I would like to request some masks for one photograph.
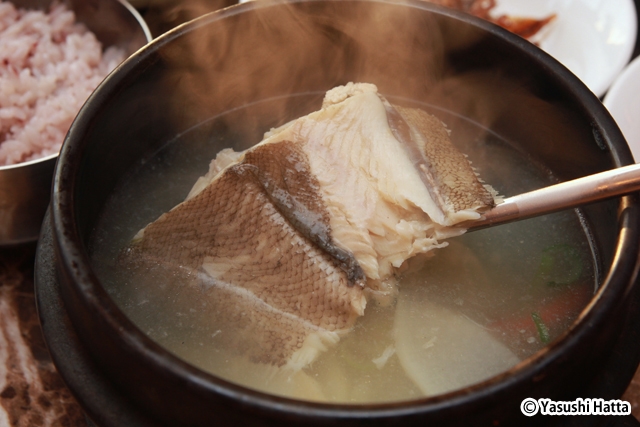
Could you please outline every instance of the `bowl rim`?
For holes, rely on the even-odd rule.
[[[50,161],[56,161],[59,156],[59,153],[53,153],[55,154],[50,154],[46,156],[18,163],[11,164],[7,165],[0,165],[0,172],[8,170],[16,169]]]
[[[590,332],[592,324],[603,322],[619,304],[633,283],[620,279],[633,277],[638,250],[638,225],[628,218],[629,212],[638,209],[638,201],[629,196],[621,198],[616,254],[596,293],[572,325],[556,340],[509,370],[476,384],[444,394],[407,401],[369,404],[351,404],[311,402],[273,395],[248,388],[223,379],[202,370],[170,353],[137,328],[110,298],[94,273],[79,230],[74,207],[75,174],[80,166],[72,160],[81,158],[81,141],[74,140],[74,135],[83,133],[82,127],[95,110],[95,105],[138,63],[157,49],[186,33],[228,17],[258,9],[276,7],[283,3],[311,3],[320,0],[263,0],[259,2],[247,2],[207,14],[176,27],[145,46],[114,70],[90,97],[70,129],[61,151],[55,174],[51,214],[59,262],[63,264],[71,276],[73,285],[91,309],[99,312],[112,328],[124,331],[122,338],[125,344],[138,351],[176,377],[187,379],[201,389],[226,396],[266,410],[285,412],[302,416],[338,417],[345,419],[365,416],[388,417],[427,412],[454,406],[469,400],[470,396],[486,397],[505,391],[510,384],[531,378],[559,359],[566,350],[577,346],[581,339]],[[615,145],[610,147],[613,161],[619,166],[633,162],[627,145],[615,141],[625,141],[614,121],[595,95],[563,65],[529,42],[491,23],[460,12],[417,0],[398,3],[392,0],[345,0],[354,3],[379,3],[415,8],[432,12],[473,25],[514,46],[539,61],[543,67],[553,70],[560,80],[567,82],[569,94],[601,121],[605,122],[606,142],[613,140]]]

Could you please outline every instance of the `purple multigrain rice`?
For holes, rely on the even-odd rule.
[[[17,10],[11,2],[0,2],[0,94],[0,166],[19,163],[58,153],[64,137],[81,106],[103,78],[126,57],[122,50],[112,47],[103,52],[100,42],[83,24],[76,23],[74,13],[61,4],[54,4],[48,12]]]

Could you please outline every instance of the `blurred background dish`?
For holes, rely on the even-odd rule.
[[[638,119],[638,113],[640,110],[640,57],[638,57],[628,65],[614,82],[604,99],[604,104],[608,109],[616,121],[627,141],[636,161],[640,160],[640,122]]]
[[[577,75],[598,97],[603,96],[615,78],[622,70],[631,58],[636,40],[637,28],[636,8],[633,0],[498,0],[492,12],[492,16],[507,15],[541,19],[555,13],[556,18],[535,35],[531,40]]]
[[[205,14],[211,12],[239,3],[239,0],[129,0],[130,4],[140,11],[153,36],[155,37],[159,36],[175,27]]]
[[[84,85],[94,83],[94,88],[102,77],[92,75],[77,87],[68,83],[86,75],[93,60],[84,61],[85,49],[91,38],[85,38],[83,31],[72,29],[60,8],[48,10],[52,2],[48,0],[14,0],[3,3],[3,25],[9,25],[11,40],[3,38],[3,61],[7,69],[20,72],[18,80],[9,73],[3,82],[17,93],[19,98],[33,98],[25,107],[23,101],[13,102],[8,95],[3,98],[2,115],[6,122],[2,130],[12,148],[4,145],[4,154],[8,154],[0,165],[0,246],[14,245],[37,240],[42,220],[49,202],[52,176],[57,157],[57,149],[47,147],[53,138],[61,143],[70,121],[75,114],[68,110],[73,103],[79,103],[79,108],[93,88]],[[111,52],[118,51],[119,57],[107,53],[111,58],[107,69],[113,68],[124,58],[151,40],[150,32],[140,14],[125,0],[68,0],[63,4],[75,13],[76,22],[82,22],[101,44],[103,52],[112,47]],[[26,23],[8,2],[19,9],[44,10],[56,18],[38,18],[38,24]],[[28,52],[21,49],[25,36],[33,45]],[[31,25],[42,31],[42,37],[33,35],[39,31],[21,30]],[[52,87],[42,79],[55,82]],[[22,150],[25,145],[30,146],[29,151]],[[64,65],[59,57],[68,60]],[[46,111],[51,113],[50,123]],[[96,68],[107,66],[101,63]],[[59,76],[68,76],[66,81]],[[101,69],[103,76],[108,72]],[[30,15],[32,21],[37,19]]]

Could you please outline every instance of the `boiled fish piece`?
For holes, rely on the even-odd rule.
[[[452,146],[447,129],[439,120],[421,110],[394,106],[385,100],[372,84],[349,84],[328,91],[321,109],[268,132],[259,144],[239,154],[225,149],[212,161],[209,172],[197,181],[186,200],[140,231],[121,257],[123,262],[143,268],[163,268],[177,285],[199,292],[212,302],[211,321],[219,324],[229,346],[255,362],[301,369],[352,328],[357,318],[363,315],[368,298],[384,299],[396,294],[395,271],[409,258],[447,244],[439,240],[465,232],[454,224],[479,218],[482,211],[493,207],[495,192],[481,183],[465,156]]]

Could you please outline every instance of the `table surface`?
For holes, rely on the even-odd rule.
[[[35,243],[11,248],[0,248],[0,427],[56,426],[75,427],[86,427],[88,424],[81,409],[57,373],[44,343],[36,310],[33,285],[33,273],[35,253]],[[208,3],[204,10],[195,0],[132,0],[133,4],[140,9],[155,35],[159,34],[184,21],[209,10],[228,5],[231,0],[214,0]],[[632,414],[640,421],[640,370],[638,370],[622,398],[632,403]],[[174,6],[179,2],[190,7],[183,8],[181,13],[176,13]],[[640,37],[634,52],[634,57],[640,54]],[[635,0],[636,6],[640,11],[640,0]]]
[[[35,243],[17,247],[0,249],[0,427],[61,426],[76,427],[87,426],[84,414],[62,381],[51,360],[42,336],[34,298],[33,275],[35,252]]]

